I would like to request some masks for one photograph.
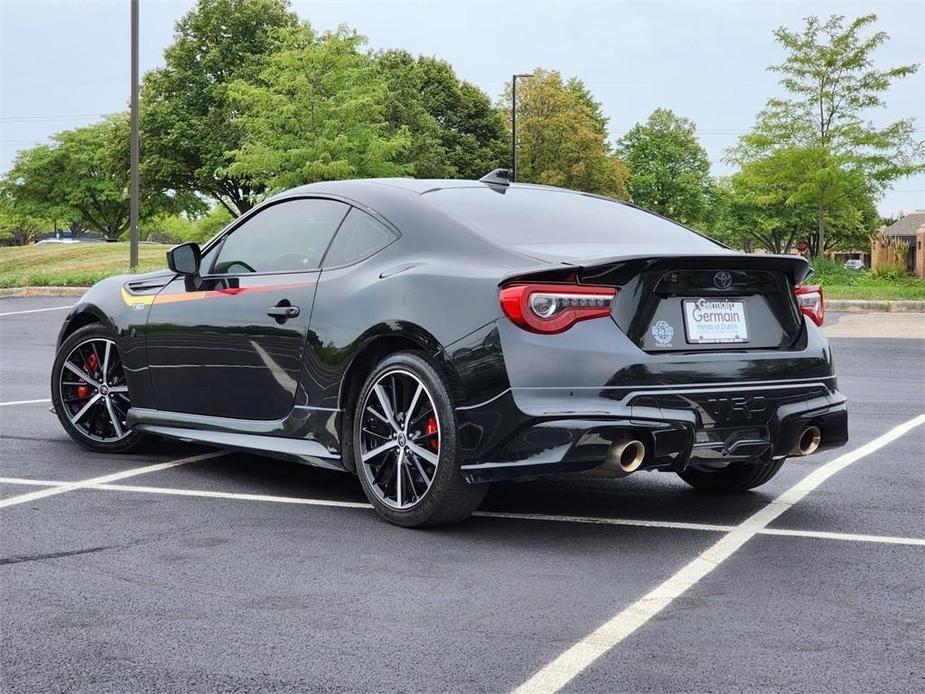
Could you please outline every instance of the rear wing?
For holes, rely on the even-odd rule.
[[[795,255],[765,254],[748,254],[736,252],[725,252],[709,254],[687,253],[683,254],[663,253],[631,254],[610,257],[590,258],[576,262],[566,261],[551,263],[538,260],[537,266],[532,268],[522,268],[505,276],[499,284],[503,284],[521,279],[541,277],[548,281],[560,276],[564,279],[570,277],[586,283],[594,283],[592,277],[605,274],[614,279],[623,276],[629,278],[642,272],[674,269],[680,267],[687,269],[768,270],[786,274],[794,286],[803,283],[813,272],[805,258]]]

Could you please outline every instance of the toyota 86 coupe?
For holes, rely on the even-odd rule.
[[[743,254],[663,217],[612,199],[553,187],[510,183],[501,169],[478,181],[389,179],[339,181],[304,185],[274,197],[239,218],[202,247],[188,242],[167,252],[168,270],[106,279],[93,286],[70,311],[60,332],[51,385],[54,410],[71,438],[92,451],[125,452],[155,435],[290,459],[356,474],[375,511],[394,524],[414,526],[459,522],[479,506],[492,480],[530,480],[547,474],[582,473],[619,477],[645,470],[672,472],[697,489],[716,493],[748,490],[769,481],[787,458],[843,445],[847,440],[847,408],[834,374],[831,350],[821,331],[823,300],[821,289],[804,283],[812,270],[798,255]]]

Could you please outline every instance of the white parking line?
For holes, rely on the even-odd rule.
[[[122,471],[81,481],[63,483],[52,487],[0,500],[0,508],[26,503],[50,496],[57,495],[99,484],[103,484],[127,478],[167,469],[181,465],[197,462],[225,455],[226,451],[214,451],[177,460]]]
[[[919,415],[860,447],[841,456],[818,468],[747,519],[658,586],[572,646],[514,690],[514,694],[556,693],[595,661],[636,631],[702,579],[776,519],[831,477],[848,466],[894,441],[925,422],[925,415]]]
[[[6,312],[0,313],[0,317],[3,317],[15,315],[29,314],[33,313],[51,311],[68,309],[72,307],[72,305],[68,305],[66,306],[61,306],[45,308],[27,310]]]
[[[33,400],[24,400],[18,401],[0,402],[0,407],[8,406],[23,405],[45,403],[51,402],[51,399],[37,399]]]
[[[721,533],[752,532],[759,534],[817,539],[917,546],[925,546],[925,539],[908,537],[842,533],[794,529],[764,528],[753,531],[742,531],[739,526],[691,523],[675,521],[517,513],[505,512],[477,511],[472,516],[498,519],[622,526],[684,530]],[[177,496],[264,502],[299,505],[372,510],[372,506],[365,502],[357,502],[257,494],[103,483],[85,484],[82,489],[130,492]],[[61,481],[0,477],[0,484],[49,487],[66,486],[72,483]]]
[[[795,529],[765,528],[743,531],[740,526],[690,523],[675,521],[617,518],[570,516],[497,512],[485,512],[477,511],[474,516],[504,519],[515,519],[573,523],[626,526],[729,533],[736,532],[753,532],[757,534],[846,541],[919,546],[925,546],[925,539],[908,537],[844,533]]]

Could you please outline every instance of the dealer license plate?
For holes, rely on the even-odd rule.
[[[744,302],[725,299],[698,298],[683,301],[687,342],[697,344],[730,343],[743,343],[749,341]]]

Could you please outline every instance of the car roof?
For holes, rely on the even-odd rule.
[[[496,184],[491,184],[477,180],[461,179],[420,179],[401,177],[377,178],[352,179],[329,181],[307,184],[285,191],[280,195],[290,195],[304,193],[328,192],[348,195],[350,191],[361,192],[371,186],[380,186],[393,188],[420,195],[439,190],[458,188],[480,188]],[[509,187],[520,188],[540,189],[579,195],[587,194],[579,191],[559,187],[530,183],[510,183]]]

